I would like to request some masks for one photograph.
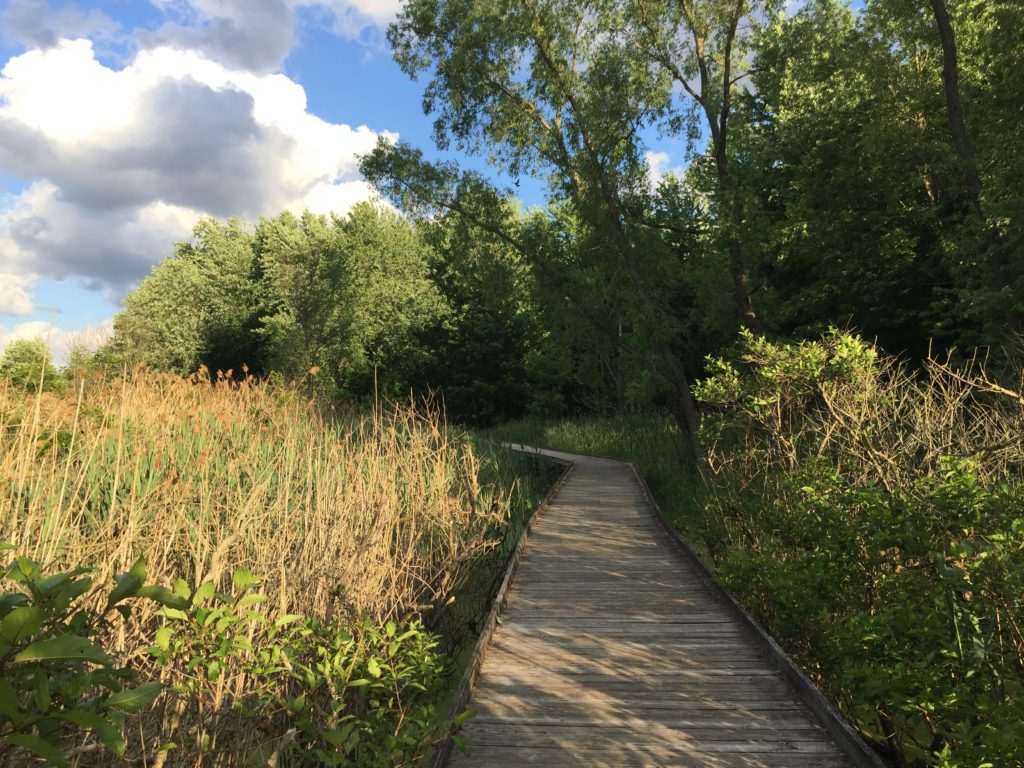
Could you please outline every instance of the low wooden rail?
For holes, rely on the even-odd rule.
[[[700,562],[664,521],[640,477],[629,463],[550,451],[537,452],[569,466],[518,544],[491,614],[453,705],[453,713],[468,706],[478,713],[461,732],[471,754],[439,750],[436,765],[465,766],[703,766],[709,768],[821,768],[839,767],[879,768],[880,762],[784,653],[709,575]]]

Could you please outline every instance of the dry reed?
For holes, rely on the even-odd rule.
[[[139,370],[118,380],[83,379],[65,395],[31,395],[0,383],[0,538],[50,571],[86,564],[97,567],[95,583],[102,586],[142,555],[154,583],[222,581],[241,566],[263,577],[264,588],[275,610],[325,618],[340,610],[352,610],[382,620],[422,613],[450,598],[465,579],[474,560],[491,547],[507,513],[507,500],[478,485],[479,462],[466,442],[449,435],[438,412],[404,407],[377,408],[369,416],[341,418],[325,413],[293,391],[246,379],[198,376],[188,380]],[[139,647],[138,627],[125,627],[114,650],[131,652]]]

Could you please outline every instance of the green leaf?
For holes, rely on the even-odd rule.
[[[60,591],[59,598],[66,605],[76,598],[87,593],[91,588],[94,581],[90,578],[82,578],[63,586]]]
[[[19,592],[15,592],[0,597],[0,618],[4,617],[12,610],[16,607],[28,602],[28,596]]]
[[[367,665],[367,670],[372,677],[377,678],[381,676],[382,672],[379,664],[376,659],[370,659]]]
[[[260,604],[267,601],[266,595],[260,594],[249,594],[242,597],[237,601],[236,606],[238,608],[244,608],[256,604]]]
[[[160,694],[165,686],[158,682],[146,682],[132,689],[123,691],[112,695],[106,699],[105,705],[109,708],[117,709],[126,712],[137,712],[149,706]]]
[[[13,721],[17,721],[20,717],[17,704],[18,700],[17,695],[11,682],[4,678],[0,678],[0,715],[4,715]]]
[[[175,580],[173,587],[173,592],[177,595],[187,599],[191,598],[192,591],[188,584],[185,580],[179,578]]]
[[[214,660],[207,665],[206,677],[210,682],[215,681],[220,677],[222,669],[220,661]]]
[[[50,693],[49,680],[45,671],[41,667],[35,671],[33,679],[33,698],[37,708],[40,712],[45,713],[49,711],[50,705]]]
[[[142,579],[130,572],[115,577],[116,586],[111,592],[108,598],[105,610],[109,610],[125,599],[135,596],[144,583]]]
[[[138,579],[143,582],[145,581],[147,573],[145,561],[143,557],[138,558],[129,571],[128,574]]]
[[[163,626],[158,628],[155,634],[155,643],[158,648],[165,651],[169,649],[170,642],[173,636],[172,630],[169,627]]]
[[[467,721],[473,718],[477,715],[477,711],[468,709],[458,715],[453,720],[453,722],[456,727],[460,727]]]
[[[232,580],[235,591],[243,591],[251,587],[260,583],[258,578],[253,575],[248,569],[241,568],[234,572]]]
[[[168,608],[164,607],[157,611],[157,615],[171,619],[178,620],[188,620],[188,614],[183,610],[172,608]]]
[[[126,745],[121,728],[95,713],[87,710],[79,709],[73,709],[58,716],[62,719],[93,731],[103,744],[121,757],[124,753]]]
[[[463,739],[456,735],[451,735],[451,739],[453,743],[459,750],[461,752],[468,757],[470,753]]]
[[[55,590],[71,581],[75,577],[89,572],[89,568],[78,568],[65,573],[55,575],[41,579],[36,584],[36,592],[42,597],[46,597]]]
[[[193,604],[201,604],[214,596],[216,588],[213,582],[205,582],[195,590],[192,599]]]
[[[170,608],[182,610],[186,610],[190,605],[189,600],[181,596],[164,586],[152,585],[140,587],[136,592],[136,597],[151,599],[164,606]]]
[[[59,768],[67,768],[67,762],[63,754],[53,745],[36,735],[16,733],[6,736],[3,741],[8,744],[21,747],[33,753]]]
[[[12,643],[17,643],[31,636],[37,632],[43,623],[44,617],[43,611],[34,605],[15,608],[6,615],[0,625],[0,636]]]
[[[102,665],[110,665],[110,660],[102,648],[85,638],[75,635],[62,635],[57,637],[37,641],[31,644],[15,657],[14,662],[24,662],[54,660],[74,660],[87,661]]]
[[[9,577],[19,583],[26,584],[33,582],[40,577],[38,565],[29,558],[23,556],[17,558],[13,564],[9,567],[8,572]]]

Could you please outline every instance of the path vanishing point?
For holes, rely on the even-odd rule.
[[[539,765],[556,767],[695,766],[710,768],[823,768],[878,765],[862,742],[845,726],[815,715],[799,680],[795,684],[758,635],[663,527],[629,464],[545,450],[547,456],[574,464],[567,480],[533,524],[525,541],[492,635],[481,643],[482,656],[468,706],[477,712],[460,733],[471,754],[453,750],[447,764],[453,768]],[[811,685],[811,697],[825,702]]]

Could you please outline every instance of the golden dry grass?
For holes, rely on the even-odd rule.
[[[62,394],[29,394],[0,380],[0,538],[51,573],[84,565],[95,568],[93,602],[99,608],[116,574],[126,571],[141,556],[148,564],[148,582],[169,585],[179,578],[194,585],[211,580],[230,592],[231,573],[242,567],[261,577],[268,618],[292,613],[329,621],[357,613],[381,623],[430,614],[453,599],[501,541],[509,520],[510,497],[480,484],[481,464],[465,437],[449,433],[439,413],[429,408],[377,407],[367,414],[340,416],[304,398],[300,390],[254,381],[199,375],[187,379],[140,370],[120,378],[84,377]],[[129,757],[155,765],[235,765],[262,737],[229,718],[218,718],[250,685],[244,674],[225,670],[210,701],[176,697],[128,724]],[[189,679],[188,669],[153,668],[146,651],[160,622],[156,604],[141,601],[125,621],[119,617],[104,644],[122,660],[173,686]],[[171,753],[157,751],[159,743],[209,737],[221,744],[214,753],[185,745]],[[85,744],[76,751],[79,767],[114,758]]]
[[[152,583],[219,581],[241,566],[261,575],[273,609],[323,618],[344,607],[383,620],[406,617],[452,597],[475,559],[491,546],[507,512],[507,499],[479,486],[479,462],[466,442],[448,433],[438,413],[401,407],[380,408],[365,416],[340,418],[324,413],[294,390],[277,388],[249,379],[183,379],[140,370],[119,380],[96,378],[79,381],[66,395],[31,395],[0,383],[0,538],[51,571],[85,564],[97,567],[95,583],[102,586],[141,556],[146,558]],[[127,627],[117,650],[132,651],[132,627]]]

